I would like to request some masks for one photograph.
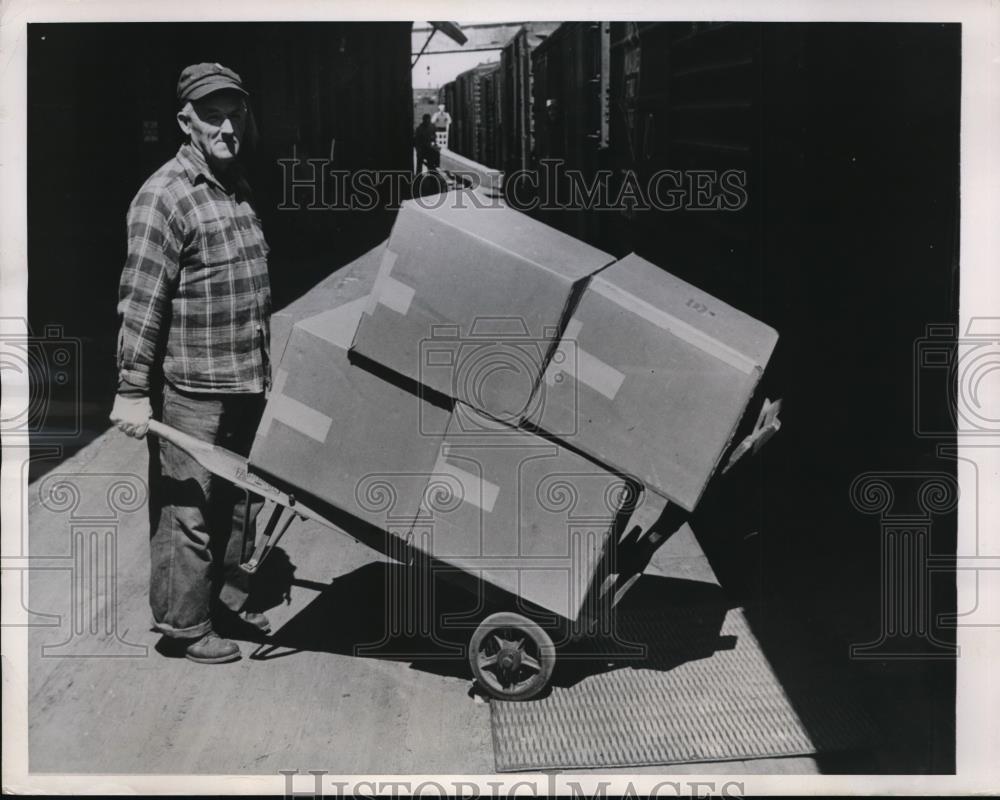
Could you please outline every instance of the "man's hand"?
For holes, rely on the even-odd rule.
[[[128,397],[121,395],[116,395],[114,405],[110,415],[110,420],[124,433],[135,438],[141,439],[146,435],[152,412],[151,405],[148,397]]]

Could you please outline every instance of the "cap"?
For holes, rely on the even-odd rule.
[[[198,99],[213,92],[225,89],[235,90],[247,96],[250,94],[243,88],[240,76],[232,70],[218,63],[201,63],[186,67],[181,73],[177,85],[177,98],[179,102],[184,102]]]

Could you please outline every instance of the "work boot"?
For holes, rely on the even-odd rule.
[[[240,659],[241,655],[239,646],[234,642],[223,638],[211,630],[205,635],[188,645],[185,654],[186,658],[198,663],[211,664],[229,663]]]

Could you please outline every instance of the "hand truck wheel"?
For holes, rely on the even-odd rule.
[[[493,697],[505,700],[527,700],[541,692],[549,683],[556,661],[555,647],[550,637],[536,622],[513,612],[500,612],[487,617],[477,628],[470,641],[469,658],[471,669],[478,683]]]

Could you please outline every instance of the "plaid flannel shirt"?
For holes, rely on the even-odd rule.
[[[267,266],[268,249],[257,217],[249,201],[249,188],[241,178],[230,191],[213,175],[200,151],[188,143],[144,183],[130,205],[127,217],[128,253],[120,284],[118,311],[121,321],[118,350],[119,392],[135,395],[148,394],[152,375],[159,364],[165,379],[181,390],[212,393],[251,393],[264,391],[270,384],[269,348],[270,288]]]

